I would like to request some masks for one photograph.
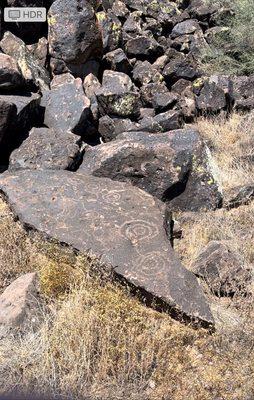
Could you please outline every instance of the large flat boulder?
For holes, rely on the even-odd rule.
[[[13,175],[6,173],[0,177],[0,190],[4,195],[14,212],[25,226],[33,228],[61,242],[69,245],[83,253],[88,253],[97,258],[101,266],[111,268],[116,275],[141,291],[142,295],[148,300],[154,299],[175,316],[182,317],[209,326],[213,323],[213,318],[206,300],[195,276],[183,267],[171,248],[163,225],[164,221],[161,203],[141,190],[125,183],[115,182],[109,179],[102,179],[88,175],[63,171],[30,171],[18,171]]]
[[[165,133],[151,134],[144,132],[127,132],[119,135],[115,141],[105,143],[95,147],[87,149],[80,170],[95,176],[107,177],[119,181],[126,181],[146,191],[159,199],[170,203],[172,209],[196,211],[202,208],[207,209],[215,209],[221,201],[221,196],[211,170],[206,147],[197,131],[190,129],[179,129]]]

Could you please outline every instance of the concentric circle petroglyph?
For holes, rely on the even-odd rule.
[[[166,259],[161,257],[161,253],[159,251],[155,251],[153,252],[145,254],[147,255],[142,256],[137,259],[137,264],[139,268],[142,273],[142,276],[145,278],[149,277],[150,278],[153,276],[158,278],[158,271],[165,271],[165,267],[167,266],[168,262]]]
[[[145,240],[149,240],[155,237],[159,234],[159,230],[157,225],[150,222],[144,220],[138,219],[136,220],[127,221],[122,225],[121,230],[121,234],[127,238],[133,243],[138,242]]]
[[[123,191],[116,190],[113,190],[109,191],[103,191],[102,194],[102,198],[105,202],[110,204],[112,203],[116,203],[120,201],[121,200]]]

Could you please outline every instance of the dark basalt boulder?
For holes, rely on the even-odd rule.
[[[178,80],[180,79],[184,79],[192,81],[196,79],[196,78],[200,76],[200,72],[198,67],[194,59],[190,56],[184,56],[181,52],[180,55],[172,59],[165,67],[163,71],[163,75],[168,83],[172,85],[174,83]]]
[[[166,82],[157,82],[155,83],[151,83],[144,85],[140,88],[140,93],[143,104],[146,107],[155,107],[156,101],[156,97],[159,95],[168,94],[169,92],[165,83]]]
[[[146,117],[139,121],[140,125],[140,126],[139,130],[153,133],[156,132],[165,132],[181,128],[182,126],[182,116],[180,112],[176,110],[169,110],[167,111],[159,114],[153,117]]]
[[[42,128],[33,128],[30,133],[28,138],[23,142],[19,148],[13,151],[10,157],[9,170],[14,171],[22,169],[33,169],[31,170],[40,169],[40,170],[47,169],[62,169],[75,170],[82,158],[82,143],[80,138],[72,133],[68,132],[60,132],[52,129]]]
[[[128,40],[125,47],[126,53],[129,57],[135,57],[141,59],[147,58],[150,59],[156,58],[161,55],[163,54],[163,48],[153,37],[142,35],[144,36],[139,36],[139,37]]]
[[[127,118],[112,118],[106,115],[107,116],[104,116],[99,119],[99,123],[98,130],[103,140],[103,142],[108,142],[113,140],[117,138],[118,135],[124,132],[135,131],[139,129],[140,125],[139,124],[134,122]]]
[[[109,179],[102,179],[87,175],[65,171],[17,171],[14,175],[3,174],[0,179],[0,190],[6,197],[13,211],[25,226],[33,228],[46,235],[70,246],[85,254],[93,256],[98,262],[98,274],[101,268],[107,268],[112,270],[113,274],[139,291],[149,304],[157,301],[157,305],[170,312],[173,316],[182,317],[187,320],[202,324],[207,327],[213,325],[213,318],[202,291],[194,275],[183,267],[170,246],[163,224],[163,217],[160,204],[149,195],[139,189],[125,183],[114,182]]]
[[[43,92],[43,96],[41,100],[41,105],[44,109],[44,123],[47,127],[55,129],[57,131],[61,131],[65,132],[70,131],[81,135],[85,130],[90,111],[90,100],[85,96],[81,79],[79,78],[74,78],[71,74],[67,73],[62,75],[56,76],[51,83],[51,90],[45,91]]]
[[[107,69],[120,72],[127,74],[130,74],[132,68],[129,60],[124,52],[121,48],[117,49],[107,53],[104,57],[103,59],[106,65]]]
[[[193,34],[196,31],[201,29],[197,20],[192,19],[188,19],[186,20],[181,22],[175,25],[173,29],[171,34],[171,38],[174,39],[180,36],[185,35]]]
[[[226,296],[233,295],[236,291],[246,292],[247,286],[251,279],[251,274],[249,270],[244,267],[243,261],[239,255],[231,251],[230,250],[226,243],[218,241],[212,241],[204,248],[203,248],[197,258],[191,266],[191,270],[198,276],[204,279],[207,283],[210,289],[215,295],[222,296]]]
[[[178,130],[165,133],[151,134],[147,132],[129,132],[119,135],[115,141],[99,145],[94,148],[88,148],[79,171],[97,176],[106,177],[119,181],[127,181],[164,201],[169,202],[171,209],[196,211],[202,208],[211,209],[216,208],[221,200],[221,196],[208,165],[208,159],[205,146],[197,132],[192,130]]]
[[[11,57],[3,53],[0,53],[0,90],[8,91],[20,89],[24,86],[25,82],[19,67],[16,61]]]
[[[218,86],[213,82],[210,82],[206,80],[199,94],[196,98],[196,104],[197,108],[200,112],[205,114],[210,113],[215,113],[226,108],[227,104],[226,98],[225,95],[224,90]]]
[[[125,117],[138,116],[140,107],[141,107],[140,96],[137,89],[131,80],[128,75],[118,72],[106,70],[103,76],[102,86],[96,93],[97,100],[99,105],[99,110],[101,115],[117,116],[121,117]]]
[[[43,122],[42,121],[40,113],[40,96],[37,94],[27,94],[26,96],[10,95],[0,95],[0,164],[8,158],[9,152],[19,145],[32,127]]]
[[[99,11],[96,15],[99,28],[102,37],[103,49],[104,53],[110,52],[120,47],[122,39],[122,25],[120,20],[110,11],[107,13],[103,11]]]
[[[154,82],[160,82],[164,80],[163,76],[160,73],[152,64],[147,61],[137,61],[137,62],[134,67],[132,73],[134,82],[140,86],[148,84]]]
[[[209,3],[205,0],[191,0],[187,8],[188,13],[194,18],[196,18],[200,21],[204,21],[207,22],[209,21],[211,16],[219,9],[220,5],[218,4],[212,4],[210,1]]]
[[[233,90],[234,106],[236,110],[245,111],[249,111],[254,109],[254,73],[253,75],[247,76],[241,76],[235,77],[231,80],[233,80]]]
[[[0,42],[0,46],[4,53],[10,56],[16,60],[22,74],[28,85],[37,87],[42,90],[48,89],[50,81],[48,73],[44,67],[42,67],[38,61],[22,40],[14,35],[10,32],[6,32]]]
[[[91,57],[101,56],[102,52],[102,39],[96,19],[93,7],[85,0],[55,0],[49,10],[48,15],[49,34],[48,32],[49,50],[50,55],[55,59],[65,63],[69,70],[74,73],[76,72],[75,66],[79,66],[82,71],[82,65]]]

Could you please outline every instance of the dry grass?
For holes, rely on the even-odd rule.
[[[253,161],[254,153],[254,114],[248,116],[234,113],[227,119],[223,116],[210,119],[202,118],[198,120],[197,127],[203,137],[206,139],[214,157],[218,165],[218,179],[223,189],[228,189],[235,186],[253,183],[254,179],[254,165]]]
[[[201,213],[187,213],[176,216],[180,223],[183,231],[183,236],[181,240],[175,241],[175,247],[181,256],[184,264],[188,266],[194,261],[201,249],[207,245],[211,240],[226,240],[230,248],[234,251],[240,253],[243,258],[246,265],[254,264],[254,233],[253,229],[254,223],[254,201],[249,205],[243,206],[229,211],[222,209],[211,212]]]
[[[254,398],[254,315],[253,306],[248,298],[226,299],[213,299],[212,307],[221,322],[216,333],[212,335],[202,329],[197,330],[173,320],[167,315],[147,308],[129,295],[127,290],[102,277],[95,277],[93,260],[73,254],[71,250],[43,241],[38,235],[25,232],[21,225],[14,221],[9,209],[0,200],[0,291],[16,277],[25,272],[37,270],[40,275],[42,289],[49,309],[41,328],[37,333],[30,333],[20,338],[8,338],[0,342],[0,394],[14,392],[29,394],[49,395],[53,397],[92,400],[118,400],[127,398],[134,400],[245,400]],[[186,266],[192,262],[202,247],[212,239],[227,240],[234,250],[240,251],[248,265],[254,262],[253,242],[254,206],[250,204],[231,211],[222,210],[206,213],[178,215],[184,232],[183,239],[175,241],[176,248]],[[246,183],[249,177],[244,174],[245,165],[235,163],[244,153],[239,148],[250,140],[250,133],[239,128],[243,118],[234,114],[228,122],[202,120],[199,124],[204,136],[213,146],[213,153],[219,163],[221,180],[224,188]]]

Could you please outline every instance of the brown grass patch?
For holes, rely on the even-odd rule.
[[[197,123],[197,127],[201,134],[206,140],[218,165],[217,176],[218,174],[218,179],[223,189],[228,189],[240,185],[244,185],[253,184],[254,176],[254,165],[253,161],[254,153],[254,130],[253,126],[254,122],[254,113],[248,116],[237,113],[233,113],[228,119],[224,116],[213,118],[200,118]]]

